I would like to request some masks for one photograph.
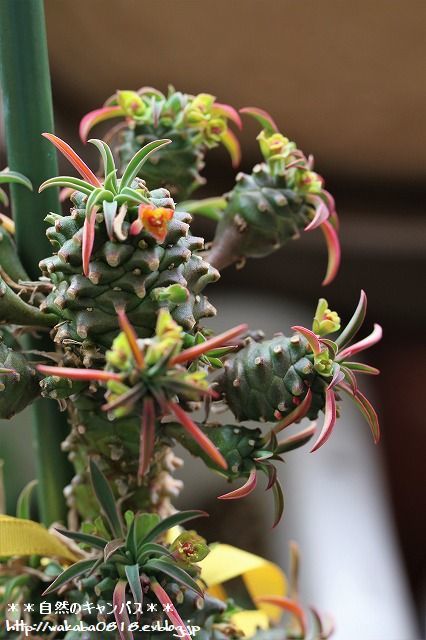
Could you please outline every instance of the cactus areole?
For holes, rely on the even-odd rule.
[[[96,624],[110,621],[112,638],[171,637],[170,629],[179,629],[180,637],[219,640],[292,638],[322,640],[331,636],[332,625],[315,611],[302,608],[295,583],[287,594],[281,572],[266,561],[253,556],[260,569],[279,573],[278,586],[259,593],[247,577],[238,548],[212,547],[186,523],[206,514],[198,511],[176,511],[173,503],[183,486],[174,473],[183,463],[174,451],[177,443],[225,480],[238,483],[217,497],[222,500],[250,499],[262,474],[274,505],[273,526],[281,519],[285,502],[277,471],[284,455],[314,439],[312,451],[318,451],[332,435],[343,393],[351,397],[368,424],[376,443],[380,438],[377,414],[358,386],[361,375],[378,375],[378,370],[352,358],[382,338],[379,324],[364,339],[357,336],[365,320],[367,300],[363,291],[352,319],[342,328],[339,316],[321,297],[309,328],[296,325],[268,338],[241,323],[216,336],[205,322],[217,312],[207,298],[207,288],[219,279],[219,271],[234,262],[267,256],[308,230],[322,229],[330,255],[324,285],[336,276],[340,259],[337,216],[334,202],[311,160],[282,134],[268,113],[256,108],[241,109],[262,125],[258,139],[263,160],[248,174],[238,174],[232,192],[218,198],[182,202],[200,183],[207,150],[223,144],[236,166],[241,152],[233,129],[242,126],[238,112],[209,94],[189,95],[170,89],[167,95],[147,86],[138,91],[121,91],[81,120],[80,135],[99,150],[102,169],[94,172],[66,142],[49,132],[43,135],[72,165],[71,175],[54,176],[35,186],[18,172],[2,171],[0,181],[22,189],[61,189],[64,213],[45,211],[46,233],[52,251],[40,261],[40,277],[30,279],[15,244],[13,219],[2,214],[0,222],[0,417],[8,418],[44,397],[68,415],[69,430],[62,446],[74,469],[74,477],[64,491],[69,521],[42,535],[63,549],[55,554],[28,540],[17,553],[0,552],[0,612],[12,624],[6,605],[9,601],[34,602],[35,608],[24,613],[29,625],[44,623],[40,603],[51,604],[51,624],[86,622],[92,631],[61,629],[55,637],[71,640],[100,639]],[[191,234],[192,215],[206,215],[218,222],[210,249],[206,250],[204,239]],[[117,126],[104,139],[87,139],[92,127],[115,117]],[[42,332],[50,348],[27,350],[23,337]],[[29,522],[30,486],[19,499],[17,518]],[[227,584],[221,566],[232,565],[235,558],[235,581]],[[54,606],[59,599],[76,604],[71,613]],[[234,418],[220,421],[220,408],[228,408]],[[290,437],[282,434],[289,425],[299,425]],[[3,206],[9,204],[5,190],[0,190]],[[12,626],[11,637],[20,635]]]

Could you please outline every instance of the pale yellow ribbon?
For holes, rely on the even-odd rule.
[[[0,557],[40,555],[41,556],[56,557],[73,562],[78,558],[60,541],[58,537],[51,533],[40,524],[30,520],[22,519],[0,514]]]
[[[285,596],[287,589],[287,582],[284,574],[278,566],[258,556],[232,546],[223,544],[219,544],[212,548],[210,553],[199,565],[201,569],[201,576],[208,586],[210,594],[221,599],[226,599],[226,582],[237,577],[241,577],[253,601],[262,596]],[[257,610],[240,612],[232,616],[232,621],[248,636],[252,636],[258,627],[265,629],[269,627],[269,622],[279,620],[281,613],[277,607],[260,603]]]

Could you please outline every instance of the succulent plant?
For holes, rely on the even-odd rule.
[[[324,189],[323,180],[313,169],[313,157],[306,157],[296,144],[280,133],[277,126],[269,114],[257,108],[247,108],[240,111],[254,117],[263,127],[258,139],[264,161],[254,167],[251,174],[238,173],[234,188],[219,205],[223,210],[217,215],[219,220],[209,258],[210,262],[221,269],[230,264],[247,258],[268,256],[291,240],[299,238],[301,230],[310,231],[320,227],[325,237],[329,255],[327,272],[322,285],[329,284],[337,274],[340,262],[340,247],[338,237],[338,221],[334,200],[329,192]]]
[[[55,225],[46,231],[56,253],[40,263],[43,274],[51,279],[53,286],[51,292],[42,305],[43,311],[57,317],[56,341],[68,339],[84,345],[85,339],[109,347],[118,327],[116,310],[123,307],[141,337],[150,336],[155,327],[157,310],[163,305],[170,306],[173,314],[189,332],[200,319],[214,314],[214,309],[201,292],[206,284],[217,279],[219,274],[196,253],[203,248],[203,240],[188,234],[190,216],[183,213],[174,213],[174,204],[168,193],[163,190],[150,193],[136,175],[150,154],[168,142],[160,141],[151,143],[139,151],[127,167],[121,179],[117,179],[113,156],[106,144],[100,141],[92,141],[101,150],[105,172],[103,184],[67,145],[55,137],[48,136],[84,176],[85,180],[65,176],[46,181],[39,189],[61,185],[77,189],[78,193],[72,197],[76,206],[69,216],[49,215],[46,220]]]
[[[336,313],[329,310],[326,299],[319,300],[312,330],[297,326],[292,327],[295,332],[290,338],[280,334],[262,344],[252,342],[237,354],[233,360],[226,363],[223,373],[218,381],[218,389],[235,415],[240,420],[272,421],[276,423],[273,429],[275,435],[290,424],[306,416],[312,420],[316,419],[320,410],[325,412],[324,424],[313,451],[323,445],[331,435],[337,417],[336,404],[336,394],[341,390],[352,398],[369,424],[375,441],[378,442],[380,433],[377,415],[371,404],[358,388],[356,374],[378,375],[379,371],[374,367],[349,360],[354,355],[377,343],[382,337],[381,327],[377,323],[369,336],[353,344],[351,342],[361,327],[365,318],[367,302],[366,295],[362,290],[359,303],[349,323],[334,340],[324,337],[340,329],[340,321]]]
[[[67,541],[66,556],[30,552],[3,555],[0,537],[0,595],[3,602],[13,596],[51,601],[57,591],[76,602],[113,603],[117,626],[113,637],[128,640],[142,638],[142,631],[131,628],[141,612],[129,614],[126,603],[161,604],[171,623],[188,639],[195,627],[201,640],[273,639],[325,640],[332,631],[313,608],[308,614],[301,606],[297,587],[297,559],[293,548],[290,594],[236,595],[216,598],[201,567],[211,549],[197,532],[182,527],[205,512],[176,510],[172,502],[183,486],[173,473],[183,464],[173,451],[177,442],[228,481],[240,481],[239,487],[217,497],[225,501],[251,495],[262,473],[275,502],[274,527],[283,514],[283,497],[276,466],[284,454],[305,445],[316,433],[314,423],[282,439],[281,431],[306,417],[314,421],[323,410],[324,424],[312,451],[318,450],[330,437],[336,420],[341,392],[350,396],[369,423],[375,442],[380,438],[377,413],[358,387],[357,374],[376,375],[378,370],[350,358],[381,340],[379,324],[367,338],[353,343],[366,315],[366,297],[363,292],[353,317],[342,331],[339,316],[320,298],[311,330],[295,324],[292,336],[277,334],[271,340],[250,332],[245,322],[216,336],[201,323],[216,312],[204,293],[205,287],[219,278],[219,270],[234,262],[269,255],[305,230],[321,227],[330,253],[325,285],[335,277],[341,260],[334,200],[313,168],[313,162],[280,132],[271,117],[259,108],[241,109],[262,124],[258,139],[264,162],[248,174],[238,174],[234,189],[223,198],[183,202],[203,181],[200,175],[208,149],[223,144],[237,165],[240,157],[239,145],[229,125],[241,126],[239,113],[210,94],[186,95],[170,89],[167,96],[146,86],[138,92],[118,91],[105,105],[84,117],[79,130],[84,143],[92,126],[115,117],[123,120],[107,136],[114,147],[99,139],[88,140],[100,152],[102,176],[91,170],[67,143],[50,133],[43,134],[69,160],[80,176],[45,177],[38,191],[61,187],[72,202],[70,214],[46,210],[47,236],[53,250],[40,261],[41,277],[32,281],[22,266],[11,219],[0,214],[0,417],[8,418],[38,399],[54,401],[68,415],[69,429],[62,446],[74,467],[74,477],[64,491],[69,511],[69,527],[43,533]],[[215,239],[207,252],[203,239],[190,235],[191,211],[217,219]],[[63,640],[101,640],[95,624],[104,617],[98,610],[87,614],[94,631],[61,633]],[[19,172],[0,172],[0,182],[31,188],[31,183]],[[217,416],[222,404],[231,410],[237,423],[254,419],[256,426],[219,422]],[[265,618],[264,604],[284,610],[292,619]],[[17,518],[29,518],[29,493],[25,490]],[[149,625],[160,622],[161,614],[151,610],[143,617]],[[242,629],[244,613],[257,621],[246,634]],[[149,632],[149,637],[168,638],[163,628]],[[39,623],[43,617],[29,612],[28,618]],[[0,201],[7,205],[7,195],[0,188]],[[204,408],[204,420],[193,412]],[[64,620],[54,612],[52,621]]]
[[[237,111],[230,106],[218,103],[213,95],[203,93],[195,96],[182,93],[170,87],[167,96],[152,87],[144,87],[137,91],[118,91],[108,99],[103,107],[90,112],[80,122],[80,137],[85,143],[92,127],[101,122],[115,118],[125,119],[123,122],[113,128],[106,136],[113,141],[121,166],[125,166],[133,155],[144,145],[163,137],[170,138],[172,145],[160,156],[150,159],[144,169],[143,177],[150,189],[167,188],[177,201],[187,198],[194,190],[205,182],[200,173],[204,166],[205,155],[208,150],[222,144],[230,154],[233,166],[237,166],[240,159],[240,146],[227,121],[230,121],[241,129],[241,121]]]

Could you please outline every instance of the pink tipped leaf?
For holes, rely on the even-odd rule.
[[[325,345],[328,349],[332,358],[334,359],[337,354],[338,348],[335,342],[334,341],[327,338],[320,338],[319,340],[321,344]]]
[[[313,218],[309,224],[305,227],[304,231],[311,231],[315,229],[325,222],[329,217],[329,210],[321,198],[317,195],[311,195],[313,194],[307,196],[307,201],[315,206],[315,213]]]
[[[139,368],[144,368],[144,358],[141,350],[137,342],[137,335],[135,330],[129,321],[125,312],[123,309],[117,309],[117,314],[120,327],[127,339],[130,348],[132,352],[133,357]]]
[[[242,122],[239,114],[237,110],[230,105],[215,102],[213,106],[213,110],[212,111],[213,115],[217,115],[222,116],[230,120],[235,123],[240,130],[242,129]]]
[[[335,199],[334,198],[330,192],[322,188],[321,193],[321,198],[322,196],[331,214],[332,213],[336,211]]]
[[[81,381],[108,381],[110,380],[121,381],[122,379],[121,375],[117,373],[109,371],[92,369],[83,369],[66,367],[62,367],[42,365],[36,365],[36,369],[41,373],[47,376],[55,376],[72,380]]]
[[[375,445],[380,441],[380,427],[377,413],[367,398],[358,390],[354,395],[352,388],[345,383],[341,382],[338,388],[341,389],[348,394],[350,398],[354,401],[369,425]]]
[[[277,471],[276,467],[272,464],[265,465],[266,467],[266,471],[268,479],[268,482],[265,491],[272,489],[274,485],[277,481]]]
[[[247,107],[240,109],[240,113],[248,115],[254,117],[266,131],[271,133],[275,133],[279,131],[278,127],[273,119],[268,112],[262,109],[255,107]]]
[[[89,168],[86,164],[67,143],[51,133],[43,133],[42,135],[50,141],[68,160],[76,169],[84,179],[88,181],[91,184],[97,187],[102,187],[101,183],[94,173]]]
[[[231,158],[233,168],[237,168],[241,161],[241,149],[240,144],[237,138],[233,132],[228,128],[221,136],[221,141],[224,146],[227,150]]]
[[[87,217],[85,219],[83,227],[82,242],[82,266],[84,275],[88,277],[90,269],[90,260],[92,253],[94,244],[95,236],[96,212],[98,207],[93,207],[91,214]]]
[[[327,388],[331,389],[345,379],[345,375],[338,364],[336,362],[334,365],[333,371],[333,375],[332,379]]]
[[[323,427],[317,440],[314,446],[311,450],[311,453],[317,451],[320,447],[324,445],[331,435],[335,425],[336,419],[336,401],[334,391],[333,389],[327,389],[325,392],[325,414]]]
[[[155,416],[154,403],[152,398],[145,398],[143,405],[143,409],[140,446],[138,475],[141,479],[145,475],[150,466],[154,449],[155,435]]]
[[[335,201],[332,195],[326,190],[322,188],[321,192],[321,196],[324,200],[329,210],[330,214],[330,221],[335,230],[339,231],[340,224],[337,212],[336,210]]]
[[[176,403],[170,401],[165,403],[166,408],[173,413],[184,428],[192,437],[208,456],[220,467],[224,469],[228,468],[227,462],[217,448],[201,430],[198,426],[182,408]]]
[[[310,426],[298,433],[282,440],[278,442],[276,450],[277,454],[285,453],[291,451],[304,445],[311,439],[315,432],[316,428],[316,423],[312,423]]]
[[[359,331],[365,319],[367,308],[367,297],[364,291],[362,289],[360,293],[360,298],[354,313],[352,317],[344,329],[336,339],[335,342],[340,349],[342,349],[348,345]]]
[[[87,138],[90,131],[93,127],[99,123],[107,120],[126,115],[121,106],[109,106],[94,110],[88,113],[81,119],[79,127],[79,136],[83,143],[87,143]]]
[[[308,342],[314,354],[315,355],[319,355],[321,351],[321,345],[320,341],[318,337],[315,333],[308,329],[301,326],[291,326],[292,331],[296,331],[304,336]]]
[[[341,371],[344,373],[345,379],[351,388],[353,393],[356,394],[358,387],[356,377],[352,371],[348,368],[345,366],[341,366]]]
[[[162,606],[164,611],[175,629],[179,631],[179,637],[188,640],[192,640],[192,639],[185,624],[176,610],[172,601],[167,593],[156,580],[152,580],[150,587],[156,596]]]
[[[377,368],[363,363],[355,362],[350,362],[345,363],[345,367],[350,370],[360,374],[373,375],[379,375],[381,371]]]
[[[290,425],[300,420],[305,417],[310,407],[312,400],[312,393],[309,388],[302,402],[291,412],[283,419],[276,424],[273,429],[273,433],[276,434],[278,433]]]
[[[321,285],[325,286],[331,283],[336,276],[340,266],[341,254],[340,241],[337,233],[334,227],[330,224],[329,220],[327,220],[321,224],[320,228],[325,238],[328,252],[328,262],[326,274],[324,279]]]
[[[348,358],[369,348],[381,340],[383,333],[382,328],[379,324],[375,324],[372,332],[367,337],[360,341],[346,348],[342,351],[338,353],[337,358],[339,361],[343,361]]]
[[[113,601],[114,614],[119,634],[121,640],[133,640],[133,634],[130,628],[131,628],[130,621],[126,606],[126,590],[127,582],[124,580],[119,580],[115,586],[112,599]]]
[[[171,365],[179,364],[197,359],[202,355],[211,350],[225,345],[226,343],[248,330],[248,324],[241,324],[233,328],[185,350],[172,358]]]
[[[257,485],[257,472],[254,467],[250,472],[249,476],[246,482],[240,487],[232,491],[217,497],[222,500],[230,500],[243,498],[247,496],[252,493],[255,489]]]
[[[289,598],[278,596],[262,596],[256,598],[256,603],[262,603],[274,605],[289,613],[293,614],[297,619],[299,623],[301,630],[302,637],[306,635],[307,625],[306,617],[305,613],[301,607],[296,601]]]

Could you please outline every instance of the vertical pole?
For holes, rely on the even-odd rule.
[[[53,132],[53,113],[43,0],[0,0],[0,80],[2,91],[8,162],[10,169],[19,171],[30,179],[35,189],[32,193],[18,185],[11,185],[11,200],[16,229],[16,239],[19,256],[27,272],[35,279],[39,276],[38,262],[52,252],[46,236],[44,218],[49,211],[60,212],[60,205],[57,191],[50,189],[38,195],[38,186],[47,178],[57,175],[57,163],[54,148],[41,135],[43,131]],[[60,449],[60,444],[67,432],[66,416],[59,412],[54,402],[44,399],[36,402],[33,409],[35,450],[37,466],[39,501],[41,520],[47,525],[54,521],[64,521],[66,515],[63,488],[70,478],[70,469],[67,461]],[[32,340],[32,348],[49,349],[49,341]]]

